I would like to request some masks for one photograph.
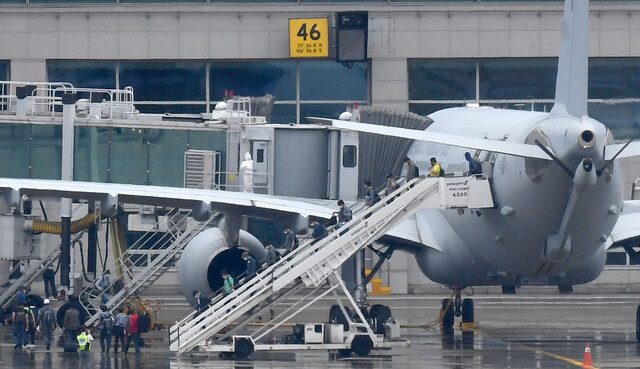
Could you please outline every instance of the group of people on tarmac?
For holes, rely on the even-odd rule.
[[[59,324],[56,312],[51,305],[49,295],[56,291],[52,285],[51,291],[47,289],[47,297],[42,302],[38,310],[36,306],[27,304],[28,297],[26,287],[22,286],[14,297],[14,306],[9,320],[13,325],[12,335],[15,345],[14,350],[30,349],[35,347],[36,332],[40,332],[44,344],[49,352],[54,341],[54,334]],[[118,353],[118,347],[122,347],[121,352],[126,353],[132,340],[135,348],[136,355],[140,355],[143,344],[140,334],[149,330],[150,320],[148,314],[139,315],[136,309],[132,307],[125,308],[120,307],[115,315],[102,303],[97,328],[100,335],[101,352],[110,353],[112,339],[115,338],[114,353]],[[90,329],[82,324],[78,298],[70,294],[69,302],[61,307],[64,311],[61,327],[63,331],[59,343],[65,352],[90,351],[93,339]],[[100,294],[103,302],[109,286],[108,275],[108,269],[93,285]],[[65,299],[65,295],[59,295],[58,300]]]

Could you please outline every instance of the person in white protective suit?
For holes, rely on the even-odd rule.
[[[242,188],[244,192],[252,192],[253,186],[253,161],[250,153],[248,151],[245,155],[245,160],[241,162],[239,169],[242,176],[243,185]]]

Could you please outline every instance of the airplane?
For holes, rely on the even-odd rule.
[[[554,109],[547,113],[478,107],[449,108],[430,114],[433,122],[425,131],[419,131],[340,120],[328,120],[337,128],[415,139],[407,155],[415,160],[425,174],[429,158],[433,156],[443,163],[465,163],[463,153],[474,150],[475,156],[489,165],[484,168],[490,179],[496,208],[488,209],[422,210],[393,229],[384,238],[398,249],[414,254],[421,271],[431,280],[452,287],[456,293],[455,301],[442,302],[446,311],[445,326],[452,327],[454,314],[473,321],[472,299],[460,300],[460,291],[466,287],[481,286],[556,285],[564,289],[594,280],[604,268],[607,248],[631,242],[640,235],[640,201],[623,201],[621,172],[618,159],[640,154],[640,142],[615,144],[611,133],[605,125],[589,117],[587,112],[588,20],[588,0],[566,0],[563,19],[562,48],[559,59]],[[233,246],[239,243],[253,254],[263,256],[264,247],[254,236],[240,229],[242,216],[247,215],[269,219],[279,218],[299,229],[305,228],[308,216],[329,219],[335,209],[320,200],[277,197],[257,194],[161,187],[45,180],[0,179],[0,190],[9,205],[19,208],[22,194],[39,197],[68,197],[100,201],[103,213],[114,212],[118,202],[179,206],[193,209],[195,218],[205,219],[215,212],[224,213],[224,220],[218,228],[208,229],[182,252],[179,274],[182,290],[190,302],[193,289],[211,295],[221,284],[220,267],[240,262],[240,252]]]
[[[464,152],[475,150],[475,156],[485,162],[491,179],[495,208],[480,211],[442,210],[423,210],[388,234],[421,245],[413,250],[420,269],[428,278],[438,283],[459,288],[484,285],[502,285],[505,292],[513,292],[520,284],[541,285],[558,285],[561,291],[570,291],[573,285],[588,283],[598,277],[605,265],[607,249],[621,245],[629,252],[633,252],[628,243],[639,235],[638,201],[624,201],[622,195],[622,176],[618,159],[639,155],[639,142],[614,144],[612,135],[605,125],[589,117],[587,111],[588,27],[588,0],[565,0],[561,49],[559,58],[554,107],[547,113],[472,106],[443,109],[428,116],[434,121],[426,130],[420,131],[334,119],[332,126],[356,131],[414,139],[407,157],[416,158],[423,171],[429,168],[429,157],[436,157],[438,162],[452,164],[465,163]],[[455,309],[457,316],[465,306],[460,306],[458,293]]]

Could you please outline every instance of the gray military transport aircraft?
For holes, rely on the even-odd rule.
[[[332,124],[338,128],[416,139],[408,154],[424,169],[429,157],[434,156],[446,163],[464,162],[463,152],[475,150],[476,156],[492,164],[490,177],[495,207],[488,209],[421,210],[385,235],[398,249],[413,253],[423,273],[433,281],[452,287],[457,291],[456,299],[447,309],[447,315],[458,313],[466,320],[473,320],[473,303],[471,299],[460,300],[460,290],[465,287],[495,285],[509,289],[519,285],[556,285],[564,289],[594,280],[604,268],[607,248],[622,245],[633,255],[632,243],[640,237],[640,201],[624,201],[622,194],[623,183],[618,158],[640,155],[640,142],[614,144],[611,132],[601,123],[587,115],[588,17],[588,0],[566,0],[563,20],[562,47],[559,59],[555,104],[550,113],[494,109],[486,107],[465,107],[445,109],[432,114],[433,123],[424,131],[419,131],[346,121],[333,120]],[[46,180],[0,179],[0,190],[10,205],[19,206],[22,194],[100,200],[103,213],[116,207],[119,202],[176,206],[194,209],[195,217],[206,218],[213,212],[224,213],[224,222],[220,227],[207,230],[184,249],[179,266],[180,283],[187,299],[193,299],[190,291],[197,290],[209,295],[218,289],[222,266],[241,263],[241,252],[230,252],[239,244],[254,255],[265,256],[264,247],[254,236],[240,229],[242,215],[282,220],[299,229],[305,227],[309,216],[330,219],[334,210],[320,201],[267,196],[258,194],[162,187]],[[451,327],[452,317],[444,322]]]

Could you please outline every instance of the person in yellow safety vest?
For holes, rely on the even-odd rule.
[[[93,340],[93,338],[91,334],[89,329],[87,327],[83,327],[83,329],[79,335],[78,334],[77,339],[80,351],[90,351],[91,347],[91,343]]]

